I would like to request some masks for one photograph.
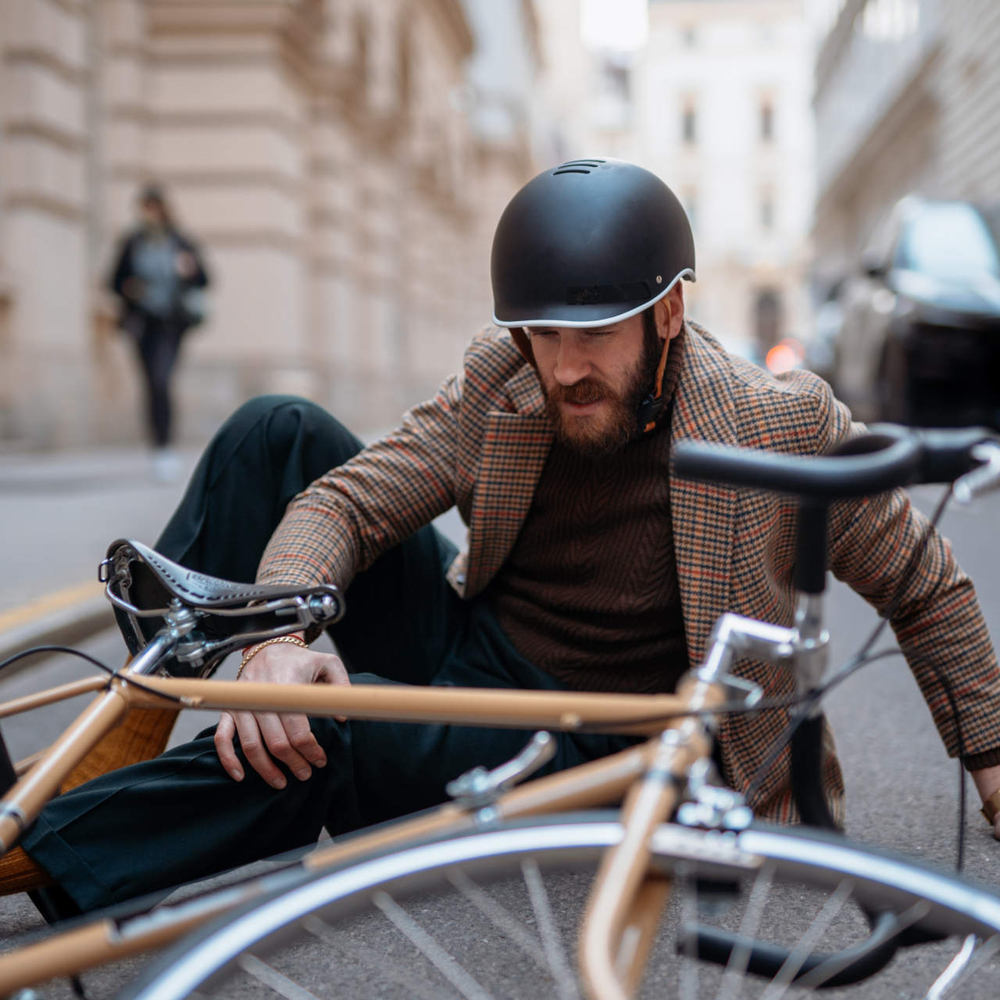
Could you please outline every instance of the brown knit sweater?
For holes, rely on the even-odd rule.
[[[591,460],[556,442],[551,449],[529,513],[509,557],[487,593],[501,626],[523,656],[574,689],[645,692],[671,691],[688,664],[671,526],[669,495],[669,420],[663,420],[654,432],[645,434],[611,456]],[[671,343],[663,389],[665,397],[673,392],[683,355],[683,333]]]

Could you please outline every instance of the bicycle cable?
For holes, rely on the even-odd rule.
[[[161,692],[144,685],[134,676],[112,668],[102,661],[83,651],[66,646],[53,644],[44,644],[21,651],[0,662],[0,672],[22,659],[45,653],[64,653],[83,659],[109,675],[109,680],[104,690],[108,690],[114,679],[118,678],[147,694],[151,694],[170,702],[183,705],[185,698]]]

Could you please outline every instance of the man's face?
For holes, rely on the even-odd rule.
[[[629,442],[637,431],[637,411],[642,399],[652,388],[663,342],[653,328],[645,329],[642,316],[638,315],[602,328],[534,328],[530,330],[531,345],[548,413],[559,441],[581,453],[594,457],[613,453]]]

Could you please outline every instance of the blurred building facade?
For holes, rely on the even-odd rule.
[[[165,184],[181,226],[201,242],[213,275],[211,320],[187,339],[176,391],[182,434],[202,440],[238,402],[260,392],[293,391],[316,399],[359,427],[389,426],[405,406],[431,392],[490,313],[488,258],[493,227],[506,200],[532,173],[543,124],[528,95],[542,58],[532,0],[196,0],[4,0],[0,22],[0,446],[41,447],[140,440],[137,375],[103,289],[118,237],[132,222],[138,188],[151,179]]]
[[[632,119],[622,118],[629,130],[633,157],[663,177],[685,204],[695,232],[698,282],[684,287],[690,315],[702,322],[731,349],[759,358],[779,339],[805,332],[811,322],[808,283],[814,163],[811,112],[813,47],[801,0],[651,0],[649,7],[649,41],[632,66]]]
[[[1000,9],[996,0],[828,0],[829,28],[818,57],[815,98],[818,188],[815,224],[816,278],[820,292],[860,269],[861,256],[879,222],[899,199],[912,191],[933,197],[972,199],[996,203],[1000,198]]]

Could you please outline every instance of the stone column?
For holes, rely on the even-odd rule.
[[[4,351],[0,377],[0,438],[27,446],[66,444],[85,437],[91,416],[86,394],[76,391],[89,353],[85,215],[87,135],[85,95],[89,71],[86,37],[89,4],[80,0],[9,0],[4,6],[4,32],[0,66],[0,115],[4,128],[0,180],[3,199],[0,259],[5,269],[0,350]]]

